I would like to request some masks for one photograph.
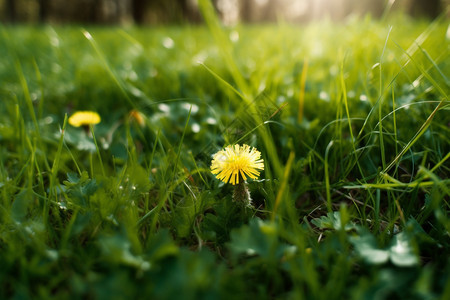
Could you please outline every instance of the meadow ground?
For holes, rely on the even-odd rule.
[[[306,25],[262,25],[221,28],[212,15],[206,15],[208,26],[160,27],[156,28],[0,27],[0,298],[29,298],[118,299],[150,298],[157,299],[285,299],[421,299],[450,298],[449,221],[450,170],[449,57],[450,33],[447,20],[415,21],[403,16],[378,21],[367,18],[347,20],[341,23],[322,22]],[[265,165],[258,179],[248,179],[252,207],[233,200],[234,186],[216,179],[210,170],[212,155],[230,144],[247,144],[258,148]],[[102,121],[94,126],[74,127],[67,120],[75,111],[97,111]]]

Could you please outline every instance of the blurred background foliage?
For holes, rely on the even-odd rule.
[[[5,22],[39,23],[130,24],[198,23],[202,21],[198,6],[197,0],[74,0],[70,1],[60,0],[0,0],[0,12],[1,20]],[[449,6],[449,0],[211,0],[219,16],[225,24],[230,25],[240,22],[270,22],[281,20],[292,22],[306,22],[326,18],[334,20],[342,20],[351,15],[363,15],[370,14],[375,17],[382,17],[389,11],[399,10],[415,17],[423,17],[434,18],[445,11],[445,7]]]

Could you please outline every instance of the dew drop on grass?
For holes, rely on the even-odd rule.
[[[118,226],[119,224],[114,215],[112,214],[111,214],[105,218],[114,224],[114,225]]]
[[[165,37],[162,42],[163,46],[168,49],[172,49],[174,47],[174,43],[173,39],[172,39],[169,37]]]
[[[161,111],[165,113],[169,113],[170,111],[170,106],[169,106],[166,104],[162,103],[158,105],[158,107]]]
[[[195,64],[203,64],[208,57],[208,53],[205,51],[201,51],[192,58],[192,63]]]
[[[266,85],[265,82],[261,82],[258,88],[258,93],[260,93],[266,89]]]
[[[53,119],[54,121],[53,117],[49,116],[48,116],[43,119],[43,123],[47,125],[53,123]]]
[[[198,105],[192,104],[186,102],[181,105],[182,107],[183,108],[189,111],[190,110],[191,110],[191,114],[194,114],[198,112],[199,110],[199,109]]]
[[[58,48],[60,46],[60,42],[58,38],[56,36],[52,36],[51,38],[50,36],[50,44],[54,47]]]
[[[137,81],[138,79],[138,77],[137,73],[133,70],[129,72],[128,75],[128,79],[130,79],[132,81]]]
[[[246,254],[250,256],[256,254],[256,251],[254,249],[250,248],[246,249]]]
[[[294,245],[293,245],[286,247],[286,249],[284,251],[285,256],[290,257],[294,257],[294,256],[297,252],[297,247]],[[306,249],[310,249],[312,248],[308,248]],[[308,251],[307,252],[308,254]]]
[[[32,236],[36,235],[35,234],[35,232],[30,226],[26,226],[25,229],[26,232]]]
[[[277,103],[280,104],[285,102],[286,101],[286,97],[282,95],[281,95],[277,97]]]
[[[34,102],[36,102],[38,99],[38,94],[34,92],[32,93],[30,93],[31,100]]]
[[[145,271],[149,269],[150,269],[150,263],[145,261],[140,265],[141,270]]]
[[[334,65],[330,67],[329,72],[331,76],[335,76],[339,73],[339,69],[338,66]]]
[[[55,250],[50,249],[45,251],[47,256],[50,260],[55,261],[58,259],[59,255],[57,251]]]
[[[67,210],[67,207],[65,202],[59,202],[58,205],[61,210]]]
[[[83,35],[89,40],[92,40],[93,39],[90,33],[86,31],[83,31]]]
[[[356,95],[355,91],[351,90],[350,90],[347,95],[349,99],[350,98],[354,98]]]
[[[198,133],[199,132],[201,128],[199,124],[195,123],[192,125],[192,130],[194,133]]]
[[[206,119],[206,123],[210,125],[214,125],[217,124],[217,120],[215,118],[209,117]]]
[[[323,91],[322,90],[319,94],[319,97],[321,100],[328,101],[326,102],[330,101],[330,98],[327,92]]]
[[[131,92],[133,96],[137,97],[141,97],[144,96],[144,93],[139,89],[131,85],[129,87],[129,91]]]
[[[238,32],[234,30],[235,31],[230,32],[230,33],[229,37],[231,41],[235,43],[239,41],[239,34]]]
[[[288,89],[286,94],[288,98],[292,98],[294,95],[294,90],[291,88]]]

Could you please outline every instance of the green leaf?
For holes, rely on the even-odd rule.
[[[92,221],[93,213],[92,211],[87,211],[89,212],[77,214],[73,217],[77,218],[74,221],[72,229],[71,227],[70,235],[73,236],[77,236],[79,235],[90,225]]]
[[[150,263],[143,259],[141,256],[133,254],[131,250],[131,244],[126,235],[123,231],[111,236],[104,236],[99,239],[100,248],[101,248],[103,256],[102,257],[108,261],[114,263],[119,263],[130,266],[138,268],[142,270],[147,270],[151,267]]]
[[[178,236],[184,238],[190,235],[192,227],[197,211],[195,201],[192,197],[187,197],[180,202],[177,206],[173,215],[172,224],[174,226]]]
[[[356,251],[363,260],[370,264],[382,264],[387,262],[389,258],[389,252],[385,250],[378,248],[376,239],[369,231],[362,228],[358,230],[359,235],[350,237],[350,241],[354,246]]]
[[[89,198],[91,196],[96,192],[99,187],[95,179],[90,179],[86,171],[84,171],[79,178],[77,174],[71,173],[67,173],[68,180],[64,182],[68,196],[73,200],[73,203],[82,207],[87,207]]]
[[[162,229],[153,236],[148,240],[147,245],[146,255],[153,261],[159,260],[166,257],[171,256],[177,255],[179,253],[179,249],[172,239],[167,229]]]
[[[68,127],[65,134],[64,138],[67,143],[73,145],[79,150],[84,151],[94,152],[96,151],[96,147],[91,137],[88,136],[85,131],[80,128],[74,128]]]
[[[311,223],[315,225],[321,229],[329,229],[340,230],[342,226],[341,217],[341,216],[340,212],[336,211],[332,213],[327,213],[327,215],[326,216],[322,216],[319,218],[315,218],[311,220]],[[346,231],[351,230],[355,228],[355,226],[353,223],[349,222],[344,225]]]
[[[205,239],[209,239],[215,241],[219,243],[224,243],[228,241],[230,237],[230,233],[232,229],[240,226],[244,223],[247,218],[245,211],[240,210],[240,208],[233,202],[229,199],[223,199],[214,206],[215,214],[210,213],[206,214],[202,223],[202,234]]]
[[[25,221],[24,220],[28,212],[28,208],[32,201],[32,195],[29,189],[24,189],[16,195],[13,204],[12,202],[11,212],[12,218],[17,222]]]
[[[231,240],[228,246],[232,253],[236,255],[244,254],[250,256],[256,255],[267,258],[272,258],[278,244],[277,237],[277,228],[275,224],[271,222],[265,222],[260,219],[256,218],[250,221],[249,225],[242,226],[241,228],[233,230],[231,233]]]
[[[361,227],[357,229],[359,235],[350,237],[350,240],[359,256],[365,261],[370,264],[381,264],[386,263],[389,259],[395,265],[401,267],[407,267],[417,265],[419,262],[418,258],[414,252],[408,235],[404,231],[394,236],[389,247],[385,249],[378,247],[375,237],[367,230]]]
[[[149,272],[153,276],[144,284],[153,284],[151,299],[218,299],[222,298],[219,292],[220,285],[224,274],[224,266],[216,263],[216,257],[210,252],[206,250],[195,252],[185,249],[181,249],[179,255],[164,260]]]
[[[192,195],[187,196],[181,201],[176,206],[174,214],[172,214],[172,225],[174,226],[178,236],[183,238],[189,236],[191,233],[194,222],[197,215],[202,214],[207,207],[209,207],[212,197],[208,191],[203,191],[205,192],[196,193],[195,197]]]
[[[391,245],[389,249],[389,255],[391,260],[394,265],[401,267],[407,267],[417,265],[419,262],[418,258],[415,254],[411,245],[411,241],[408,236],[405,232],[402,232],[396,235],[395,235],[392,241]]]
[[[68,180],[63,183],[67,186],[74,185],[80,182],[81,181],[83,181],[83,178],[84,176],[87,176],[87,172],[82,172],[81,177],[79,177],[77,173],[72,172],[68,172],[67,175]],[[88,179],[86,178],[84,178],[84,179]]]
[[[431,244],[436,244],[437,242],[428,234],[425,231],[419,223],[411,216],[407,222],[406,225],[406,231],[407,229],[409,235],[412,235],[416,241],[425,242]]]
[[[132,186],[132,189],[137,191],[140,192],[144,192],[148,190],[150,183],[149,173],[146,169],[141,166],[137,164],[136,164],[132,166],[127,170],[127,176],[129,181]]]

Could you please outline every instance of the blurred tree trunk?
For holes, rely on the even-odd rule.
[[[423,17],[423,16],[432,18],[436,18],[441,12],[441,0],[412,0],[409,12],[412,16],[417,17]]]
[[[45,23],[48,19],[50,7],[49,6],[49,0],[39,0],[39,20],[41,23]]]
[[[152,1],[144,0],[132,0],[131,6],[131,10],[133,19],[136,24],[143,24],[145,15],[145,12],[147,7],[147,3]]]
[[[84,14],[82,11],[81,15],[81,18],[86,18],[87,22],[92,23],[99,23],[101,11],[101,0],[92,0],[94,1],[89,1],[89,6],[84,10],[88,13]]]
[[[181,20],[190,22],[192,18],[190,8],[188,2],[188,0],[176,0],[176,8],[179,12],[179,17]]]
[[[99,12],[99,22],[105,24],[121,24],[125,22],[129,19],[130,4],[129,0],[100,0],[100,6],[97,8]]]
[[[370,1],[368,2],[372,4],[367,6],[371,7],[370,8],[370,10],[373,15],[374,16],[378,18],[382,16],[385,6],[385,1],[379,0],[378,1],[374,1],[371,3]]]
[[[189,22],[196,23],[200,22],[201,18],[199,10],[197,4],[193,3],[192,1],[186,0],[177,0],[181,9],[181,12],[183,16],[183,19]]]
[[[16,20],[16,15],[15,0],[7,0],[6,3],[6,20],[9,22],[14,23]]]
[[[345,0],[344,3],[344,8],[343,15],[340,17],[345,17],[351,14],[355,13],[363,16],[369,13],[373,16],[377,18],[381,17],[383,13],[385,6],[385,0]]]
[[[176,2],[178,7],[179,7],[181,13],[183,17],[188,17],[189,13],[189,10],[187,0],[177,0]]]
[[[124,23],[129,22],[132,20],[131,9],[131,0],[118,0],[119,14],[119,22],[123,24]]]
[[[240,19],[245,23],[247,23],[252,22],[252,4],[253,0],[241,0],[240,7]]]
[[[264,7],[263,10],[262,21],[267,22],[272,22],[276,21],[277,17],[277,8],[276,1],[272,0],[267,0],[267,2]]]
[[[211,0],[213,6],[215,11],[221,20],[223,17],[223,15],[219,8],[218,3],[219,0]]]

